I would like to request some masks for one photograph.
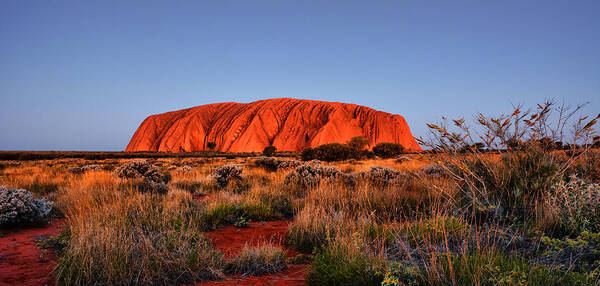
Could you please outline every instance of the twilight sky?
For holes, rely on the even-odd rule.
[[[487,1],[288,1],[284,0],[262,1],[30,1],[0,0],[0,150],[123,150],[139,124],[148,115],[210,103],[227,101],[248,102],[268,98],[289,97],[354,103],[405,116],[415,136],[426,135],[426,123],[434,122],[442,116],[470,118],[476,112],[495,114],[509,112],[512,104],[521,103],[530,105],[552,98],[574,104],[591,101],[585,111],[597,115],[600,107],[600,1],[535,1],[509,0]]]

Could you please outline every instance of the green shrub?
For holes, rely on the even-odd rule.
[[[334,241],[314,256],[313,262],[306,277],[308,285],[380,285],[383,280],[384,271],[386,266],[385,260],[376,254],[370,252],[365,243],[354,238],[349,238],[345,239],[339,239]]]
[[[566,238],[562,239],[545,237],[540,238],[542,252],[539,259],[543,263],[552,267],[564,270],[572,270],[589,273],[595,271],[596,278],[600,280],[600,233],[593,233],[584,231],[575,238]]]
[[[468,224],[461,219],[456,217],[438,217],[434,218],[429,218],[424,220],[401,226],[398,230],[406,236],[407,236],[409,240],[419,243],[425,241],[433,243],[438,243],[443,241],[447,238],[457,238],[461,236],[461,233],[468,231],[470,227]]]
[[[309,161],[317,159],[316,156],[315,150],[314,149],[309,147],[302,150],[301,155],[301,159],[304,161]]]
[[[403,153],[405,149],[401,144],[395,143],[394,143],[385,142],[377,144],[374,148],[373,146],[373,152],[378,156],[384,158],[390,158],[395,157]]]
[[[349,159],[353,157],[353,151],[348,145],[337,143],[329,143],[331,144],[326,144],[318,146],[319,147],[314,148],[314,155],[316,159],[329,162],[334,161],[340,161]]]

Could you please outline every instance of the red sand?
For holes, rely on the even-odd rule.
[[[230,226],[222,228],[218,230],[205,233],[207,237],[211,239],[216,247],[223,252],[226,256],[231,257],[238,253],[242,249],[246,243],[252,246],[267,242],[275,244],[284,245],[286,232],[289,228],[290,221],[274,221],[262,223],[250,223],[247,228],[238,228]],[[304,285],[304,277],[308,269],[308,265],[289,265],[287,269],[281,273],[259,276],[242,277],[241,275],[227,276],[224,280],[204,282],[195,285]],[[294,256],[298,254],[297,252],[288,248],[285,248],[288,256]]]
[[[56,264],[56,256],[52,249],[43,250],[37,247],[35,241],[41,237],[58,235],[66,222],[61,219],[57,219],[44,226],[38,227],[31,227],[12,230],[0,230],[0,285],[54,285],[52,271]],[[216,248],[220,249],[226,256],[230,257],[238,253],[246,245],[259,245],[266,242],[270,242],[274,244],[284,245],[286,233],[289,227],[290,221],[276,221],[263,223],[250,223],[247,228],[225,227],[215,231],[207,232],[206,236],[212,240]],[[222,280],[197,283],[196,285],[304,285],[304,277],[309,265],[289,265],[288,269],[280,273],[260,276],[243,277],[239,275],[228,276]],[[296,256],[297,252],[286,248],[287,256]]]
[[[38,248],[35,242],[36,239],[47,236],[55,236],[60,232],[65,223],[63,219],[57,219],[44,226],[38,227],[31,227],[9,230],[0,230],[0,285],[54,285],[54,280],[51,274],[56,264],[56,256],[51,248],[46,250]]]

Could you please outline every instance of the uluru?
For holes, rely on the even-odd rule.
[[[207,144],[213,141],[216,145],[215,150],[226,152],[252,152],[261,151],[266,147],[271,145],[282,151],[300,151],[308,147],[314,147],[329,143],[344,143],[356,136],[366,136],[369,149],[381,142],[390,142],[402,144],[408,151],[422,151],[412,135],[407,122],[402,116],[375,110],[371,108],[354,104],[285,98],[254,101],[250,103],[239,103],[231,102],[210,104],[149,116],[141,123],[128,144],[125,151],[149,151],[184,152],[208,150]]]

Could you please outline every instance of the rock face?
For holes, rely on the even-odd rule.
[[[230,152],[245,152],[262,151],[266,146],[273,145],[280,151],[300,151],[308,147],[315,147],[323,144],[336,142],[343,143],[356,136],[364,136],[369,140],[369,149],[381,142],[401,143],[406,149],[413,151],[422,150],[414,139],[404,117],[379,111],[366,107],[352,104],[282,98],[263,100],[245,104],[232,102],[211,104],[150,116],[143,121],[127,146],[126,151],[153,151],[184,152],[206,150],[208,141],[216,143],[215,150]]]

